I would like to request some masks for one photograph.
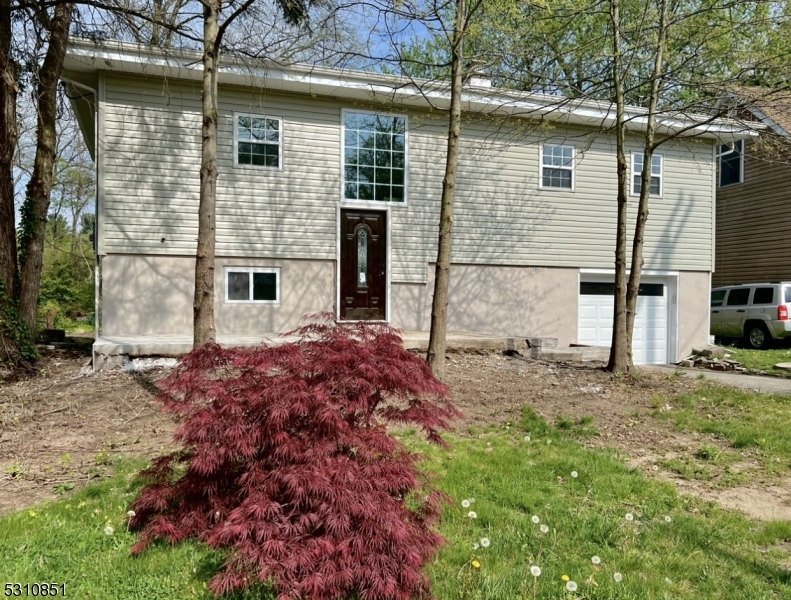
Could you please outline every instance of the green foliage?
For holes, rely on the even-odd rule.
[[[74,329],[81,324],[76,321],[81,318],[85,327],[89,325],[89,318],[94,308],[94,265],[93,232],[95,219],[93,214],[84,212],[93,195],[93,173],[89,164],[80,163],[63,165],[60,160],[53,192],[53,209],[49,216],[45,233],[45,242],[38,311],[39,322],[46,328]]]
[[[465,55],[484,68],[496,86],[575,98],[590,98],[609,101],[613,99],[612,61],[613,46],[608,4],[593,0],[566,0],[527,2],[515,0],[491,0],[482,3],[470,22],[465,40]],[[740,0],[685,0],[669,3],[668,36],[660,95],[662,109],[713,107],[724,87],[743,82],[750,76],[752,84],[777,85],[788,78],[791,9],[786,2],[744,2]],[[621,50],[627,70],[625,83],[627,104],[644,105],[649,94],[658,35],[659,3],[640,0],[620,0],[623,44]],[[449,45],[442,29],[438,27],[436,33],[413,37],[401,49],[403,71],[417,77],[448,79]],[[452,22],[448,14],[437,15],[446,25]]]
[[[0,279],[0,365],[16,368],[26,362],[33,361],[39,357],[35,347],[30,341],[30,336],[27,326],[20,316],[15,301],[6,294],[5,282]]]

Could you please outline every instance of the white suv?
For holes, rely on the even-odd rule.
[[[777,282],[775,283],[747,284],[716,288],[711,291],[711,319],[710,334],[720,338],[743,338],[748,346],[757,349],[766,348],[775,339],[791,337],[791,325],[788,308],[791,303],[791,282]]]

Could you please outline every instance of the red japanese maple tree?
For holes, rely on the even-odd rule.
[[[416,467],[416,457],[386,432],[386,422],[411,423],[423,428],[431,441],[443,443],[437,431],[459,414],[448,399],[447,387],[436,380],[425,362],[404,349],[398,331],[385,325],[364,323],[334,324],[329,314],[314,316],[308,325],[290,334],[299,336],[299,342],[245,349],[209,344],[188,354],[162,383],[164,409],[177,416],[181,424],[174,435],[184,450],[159,458],[143,474],[148,482],[132,505],[135,514],[130,524],[141,532],[132,552],[140,553],[157,538],[176,543],[193,536],[214,547],[230,549],[222,571],[211,579],[210,588],[218,595],[247,587],[256,580],[272,582],[281,599],[342,600],[355,593],[368,600],[404,600],[430,596],[430,583],[422,568],[435,554],[442,539],[434,530],[444,497],[423,481]]]

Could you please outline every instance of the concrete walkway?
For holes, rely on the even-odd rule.
[[[730,386],[758,392],[791,395],[791,378],[785,378],[769,376],[748,375],[731,372],[721,372],[702,369],[680,368],[673,365],[651,365],[642,368],[671,374],[677,371],[682,371],[686,377],[698,378],[702,375],[708,380]]]

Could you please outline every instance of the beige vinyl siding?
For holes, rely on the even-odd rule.
[[[579,129],[477,121],[464,127],[454,222],[453,260],[458,263],[563,267],[612,268],[615,237],[616,189],[614,146],[610,134]],[[220,88],[219,169],[217,216],[217,256],[335,259],[337,250],[337,208],[340,198],[341,109],[356,107],[330,99],[270,93],[238,87]],[[200,90],[192,83],[106,75],[105,98],[104,249],[107,253],[194,255],[197,232],[200,152]],[[645,253],[647,269],[709,271],[712,258],[712,144],[692,140],[668,144],[660,150],[664,155],[664,196],[651,201]],[[391,205],[391,281],[426,283],[427,265],[435,259],[447,126],[443,116],[411,113],[408,130],[408,205]],[[282,170],[233,166],[233,111],[283,118]],[[574,145],[578,151],[575,191],[539,190],[539,145],[546,141]],[[632,206],[629,228],[633,226],[634,210]]]
[[[338,168],[328,168],[328,163],[339,165],[339,108],[298,97],[269,96],[237,88],[222,88],[218,137],[219,177],[217,192],[217,256],[230,256],[335,259],[335,203],[340,187]],[[199,88],[189,83],[169,81],[165,90],[162,80],[106,77],[105,110],[106,149],[104,218],[105,251],[111,253],[146,253],[188,255],[196,251],[201,126]],[[260,113],[283,118],[283,170],[233,167],[233,112]]]
[[[767,152],[748,142],[745,149],[744,182],[717,189],[717,208],[716,269],[711,279],[715,286],[754,282],[791,280],[791,261],[789,257],[789,227],[791,216],[791,150],[784,157],[776,153],[772,159],[767,159]]]
[[[615,147],[608,133],[521,127],[517,130],[507,124],[484,125],[478,122],[464,128],[454,216],[453,262],[474,264],[533,265],[560,267],[613,268],[616,221],[616,200]],[[659,152],[664,156],[663,197],[651,199],[644,254],[646,269],[709,271],[712,260],[712,183],[714,174],[711,142],[686,140],[665,144]],[[433,127],[423,118],[416,125],[410,123],[410,210],[405,228],[411,255],[434,261],[439,197],[444,167],[443,157],[446,139],[440,119]],[[539,145],[544,142],[574,145],[578,153],[575,190],[539,190]],[[629,231],[633,228],[637,197],[630,206]],[[634,140],[629,150],[640,150],[638,140]],[[432,203],[424,202],[424,194],[434,198]]]

